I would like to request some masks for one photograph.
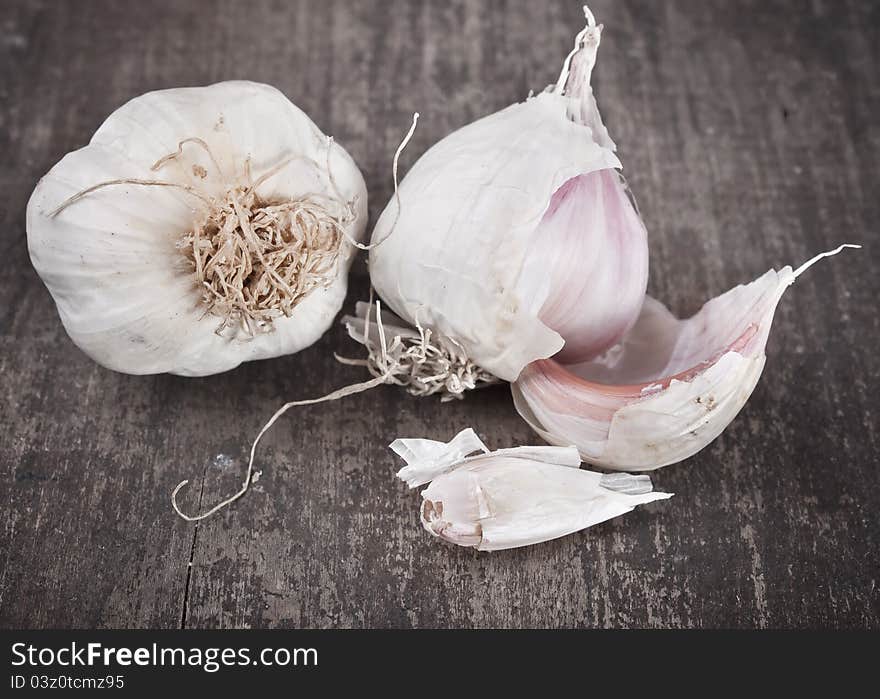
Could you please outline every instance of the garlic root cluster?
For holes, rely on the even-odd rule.
[[[317,340],[331,324],[345,297],[347,272],[366,225],[366,190],[363,178],[350,156],[275,88],[257,83],[234,81],[204,87],[161,90],[135,98],[108,117],[86,147],[65,156],[38,184],[27,207],[28,246],[33,264],[52,295],[68,334],[87,354],[106,367],[131,374],[168,373],[203,376],[228,370],[245,361],[297,352]]]
[[[407,392],[415,396],[439,395],[442,402],[463,398],[466,391],[485,385],[497,383],[498,379],[474,363],[467,355],[460,343],[451,338],[436,334],[429,328],[425,330],[416,319],[416,329],[408,328],[406,323],[393,314],[382,311],[381,303],[377,301],[374,308],[372,303],[357,303],[355,316],[344,316],[343,321],[351,338],[366,347],[368,359],[350,359],[337,356],[338,361],[350,365],[365,366],[374,377],[385,376],[387,383],[404,387]]]

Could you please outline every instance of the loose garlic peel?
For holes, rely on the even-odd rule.
[[[487,551],[525,546],[557,538],[581,530],[630,511],[637,505],[671,497],[668,493],[653,492],[650,477],[625,474],[602,474],[580,469],[580,457],[575,447],[520,447],[490,451],[469,427],[447,443],[423,439],[397,439],[390,448],[408,463],[397,475],[413,487],[430,481],[430,485],[422,492],[421,521],[427,532],[448,542]]]
[[[639,471],[655,469],[688,458],[717,437],[743,407],[757,383],[766,360],[764,351],[777,305],[784,292],[799,275],[818,260],[857,245],[844,245],[816,256],[796,270],[786,267],[768,272],[750,284],[738,286],[706,303],[694,317],[678,321],[660,302],[647,297],[637,323],[619,344],[594,361],[571,364],[548,359],[531,364],[512,385],[515,406],[527,422],[550,444],[575,444],[584,460],[609,469]]]
[[[64,326],[75,343],[102,365],[128,374],[166,373],[204,375],[228,370],[245,361],[297,352],[320,338],[342,305],[346,289],[346,274],[366,224],[366,191],[362,176],[349,155],[278,91],[266,85],[236,81],[204,87],[164,90],[137,97],[113,113],[96,132],[88,146],[67,155],[39,183],[28,205],[27,222],[30,257],[56,302]]]

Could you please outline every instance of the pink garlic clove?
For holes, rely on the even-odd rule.
[[[611,168],[572,178],[555,192],[550,204],[532,238],[518,283],[519,297],[528,300],[530,310],[548,327],[556,331],[565,341],[563,350],[553,358],[564,363],[580,362],[592,359],[616,344],[635,323],[644,299],[648,275],[648,246],[646,229],[626,194],[619,175]]]
[[[683,460],[700,450],[720,434],[744,405],[758,381],[766,359],[764,351],[776,307],[784,291],[815,261],[853,245],[845,245],[817,256],[795,271],[788,267],[769,272],[750,284],[739,286],[707,302],[694,317],[678,321],[661,303],[647,297],[638,321],[621,343],[593,361],[577,363],[549,360],[533,362],[512,386],[515,405],[526,421],[551,444],[575,445],[586,462],[617,470],[650,470]]]

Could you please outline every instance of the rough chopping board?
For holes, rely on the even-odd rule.
[[[398,465],[385,445],[399,435],[446,439],[469,424],[495,447],[536,442],[501,386],[452,404],[415,399],[392,387],[289,413],[263,441],[257,458],[262,477],[243,501],[196,526],[172,514],[168,494],[181,478],[193,479],[183,501],[191,508],[213,504],[239,486],[251,438],[285,400],[317,396],[364,376],[357,368],[337,366],[331,352],[358,353],[338,327],[308,351],[203,379],[115,374],[94,364],[67,339],[48,293],[28,263],[24,210],[34,183],[66,152],[83,145],[112,109],[146,90],[244,78],[275,84],[350,151],[368,179],[371,221],[391,196],[390,158],[416,109],[423,119],[401,162],[403,172],[433,141],[554,81],[582,19],[579,2],[70,2],[5,0],[0,9],[0,197],[0,627],[438,627],[880,627],[880,476],[878,449],[880,157],[880,4],[869,2],[594,2],[593,11],[606,28],[595,77],[598,97],[651,235],[651,292],[684,315],[726,288],[844,242],[863,242],[867,249],[824,261],[799,280],[782,300],[768,348],[767,371],[749,403],[725,433],[699,455],[655,474],[655,484],[677,496],[576,535],[531,548],[488,555],[433,542],[417,523],[418,496],[392,477]],[[368,292],[367,266],[355,262],[347,309]]]

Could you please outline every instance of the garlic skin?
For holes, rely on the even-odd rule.
[[[425,484],[465,463],[489,455],[528,459],[576,468],[580,466],[581,458],[573,447],[564,448],[543,446],[523,446],[490,451],[479,438],[472,428],[466,428],[461,431],[448,443],[425,439],[413,439],[401,438],[394,441],[389,447],[406,461],[407,465],[398,471],[397,477],[405,482],[412,488]],[[481,454],[472,456],[476,451]]]
[[[574,447],[520,447],[490,452],[471,429],[465,429],[448,443],[419,439],[396,440],[390,447],[409,463],[398,475],[413,484],[432,478],[430,485],[422,491],[421,522],[429,533],[451,543],[484,551],[508,549],[555,539],[629,512],[640,504],[669,498],[672,494],[653,492],[649,477],[624,474],[602,474],[579,469],[580,457]],[[465,456],[470,451],[484,452],[469,458]]]
[[[246,361],[294,353],[313,343],[324,333],[343,304],[354,247],[342,239],[333,266],[292,308],[272,309],[271,327],[247,336],[233,328],[217,329],[223,322],[205,304],[206,291],[194,278],[193,266],[181,250],[181,240],[205,215],[208,201],[222,202],[233,187],[245,188],[257,181],[252,193],[264,202],[283,203],[309,195],[332,218],[339,221],[339,233],[350,240],[363,239],[367,200],[365,183],[354,161],[278,90],[259,83],[232,81],[203,87],[162,90],[136,97],[109,116],[85,147],[68,154],[40,180],[27,206],[28,245],[32,263],[55,300],[62,322],[72,340],[95,361],[113,370],[134,374],[168,373],[199,377],[228,370]],[[72,196],[99,183],[120,179],[168,182],[171,186],[120,184],[98,188],[52,213]]]
[[[766,361],[765,349],[775,310],[782,295],[801,273],[820,259],[855,245],[844,245],[816,256],[796,270],[787,266],[778,271],[771,270],[750,284],[738,286],[706,303],[697,314],[686,320],[678,320],[659,302],[647,296],[637,323],[619,344],[594,361],[570,364],[548,360],[532,363],[511,387],[517,411],[549,444],[575,445],[584,461],[614,470],[647,471],[687,459],[715,439],[740,411],[755,388]]]
[[[565,63],[559,83],[542,93],[461,128],[434,145],[412,167],[399,187],[399,201],[392,199],[377,222],[371,239],[383,242],[370,251],[371,280],[377,292],[396,314],[413,326],[420,325],[457,342],[470,360],[500,379],[513,381],[528,363],[557,354],[571,340],[571,355],[586,360],[610,347],[636,320],[647,280],[647,235],[614,169],[622,167],[599,114],[589,81],[602,31],[588,13],[588,27],[577,36],[576,49]],[[559,296],[574,283],[578,293],[567,295],[572,307],[558,304]],[[588,302],[595,312],[575,313]],[[576,246],[578,258],[571,260],[571,246]]]

